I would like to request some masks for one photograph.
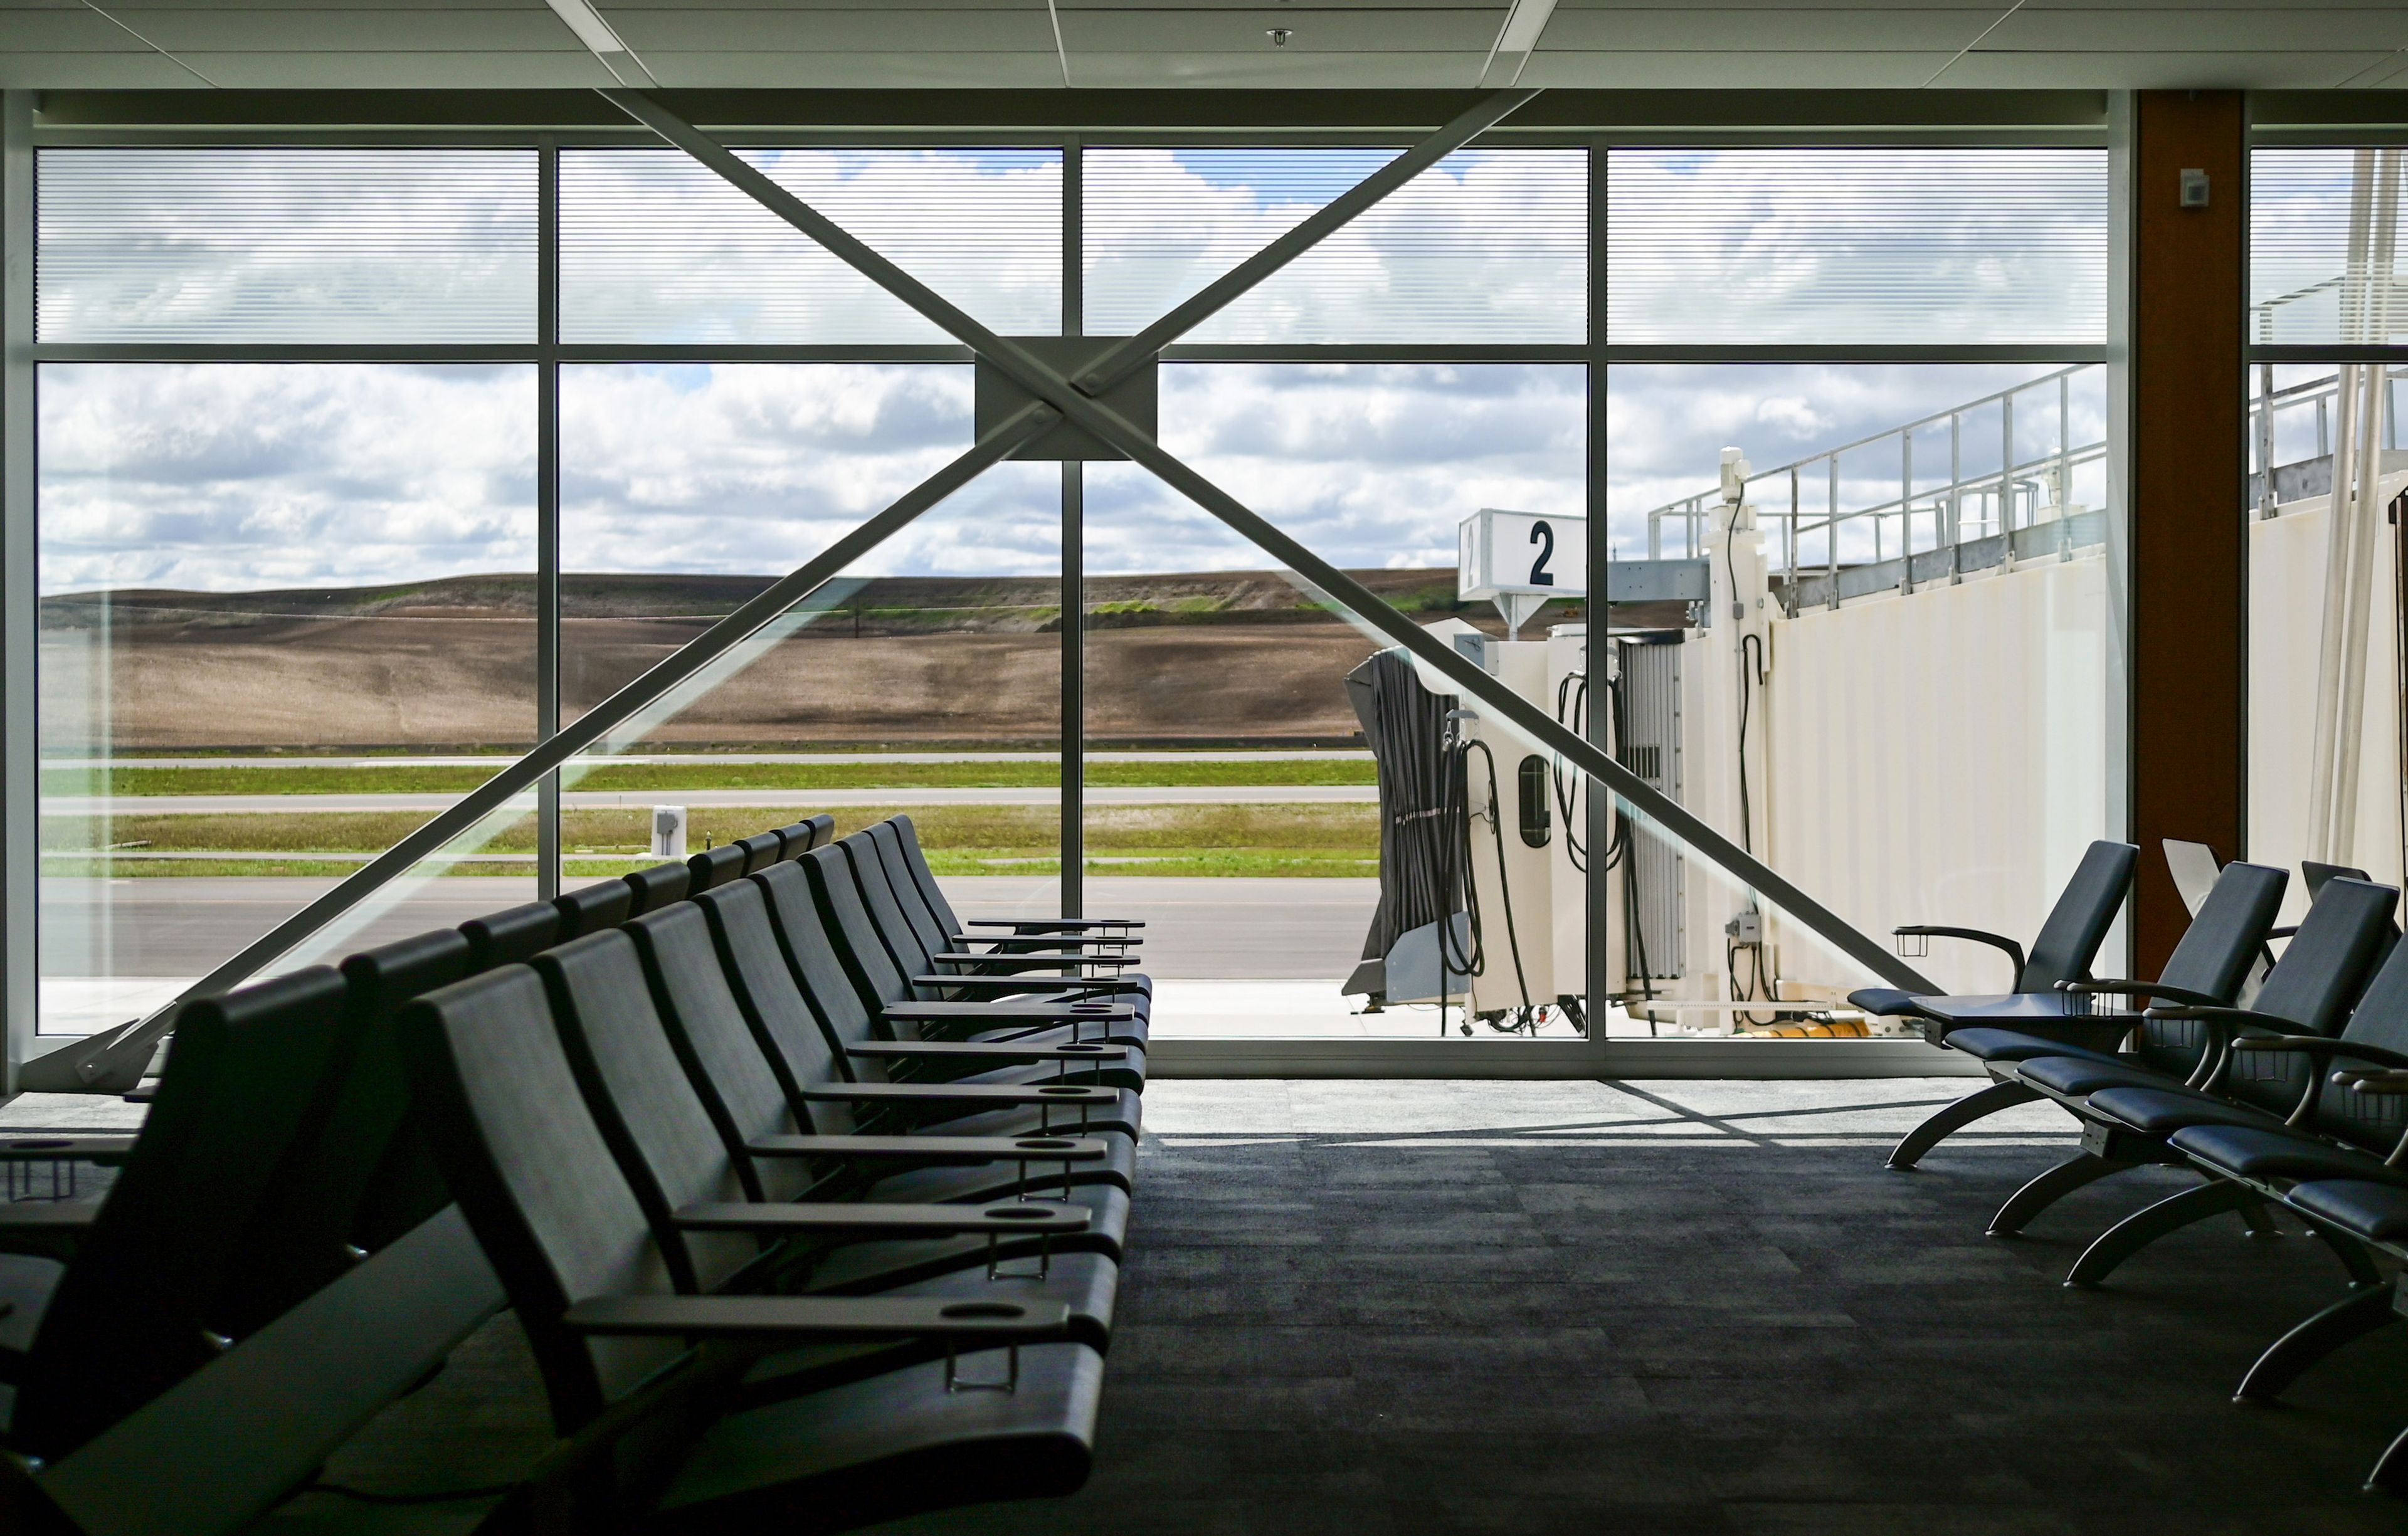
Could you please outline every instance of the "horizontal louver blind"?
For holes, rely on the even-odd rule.
[[[1617,149],[1609,153],[1607,230],[1609,345],[2103,344],[2106,324],[2107,167],[2103,149]]]
[[[2251,340],[2263,343],[2295,345],[2386,343],[2408,340],[2408,149],[2258,149],[2251,156]]]
[[[37,335],[50,343],[376,344],[526,343],[536,339],[537,158],[532,150],[296,149],[66,149],[41,150],[37,168]]]
[[[1460,151],[1425,172],[1189,334],[1187,342],[1235,344],[1577,344],[1585,339],[1586,155],[1581,150]],[[1091,149],[1084,155],[1085,326],[1091,334],[1127,334],[1168,311],[1393,158],[1386,149]]]
[[[877,345],[947,342],[947,334],[725,181],[678,150],[569,150],[562,155],[562,323],[565,341],[589,344]],[[745,158],[855,236],[991,328],[1006,334],[1052,334],[1060,332],[1061,156],[1054,150],[745,150]]]

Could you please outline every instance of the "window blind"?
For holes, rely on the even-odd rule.
[[[330,149],[45,149],[37,158],[36,327],[42,341],[199,344],[530,342],[536,338],[537,161],[533,150]]]
[[[563,337],[572,343],[867,345],[946,342],[946,334],[711,172],[675,149],[565,150],[561,168]],[[990,327],[1005,334],[1051,334],[1060,332],[1061,156],[1054,150],[982,149],[841,150],[790,149],[743,151],[746,158],[830,219]]]
[[[1607,175],[1607,343],[1627,345],[2100,344],[2106,339],[2107,165],[2103,149],[1634,149],[1611,151]]]
[[[2408,239],[2408,149],[2370,148],[2259,149],[2251,155],[2251,340],[2261,343],[2295,345],[2408,342],[2408,275],[2401,271],[2401,248]]]
[[[1579,344],[1585,335],[1586,154],[1580,150],[1460,151],[1427,170],[1186,336],[1187,342],[1229,344]],[[1084,156],[1085,325],[1091,334],[1122,334],[1140,329],[1296,225],[1394,157],[1388,149],[1089,149]]]

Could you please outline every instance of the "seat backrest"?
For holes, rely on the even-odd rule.
[[[926,940],[893,890],[875,840],[865,831],[839,840],[835,847],[841,851],[878,937],[891,962],[901,975],[926,974],[938,971],[933,955],[951,948],[951,942],[941,937],[933,944]]]
[[[2187,913],[2195,918],[2214,888],[2222,866],[2213,849],[2206,844],[2168,838],[2162,841],[2162,848],[2170,875]]]
[[[561,943],[615,927],[633,915],[635,891],[623,878],[601,882],[561,894],[553,903],[562,915]]]
[[[695,899],[709,920],[724,974],[799,1126],[824,1133],[846,1133],[853,1127],[841,1104],[805,1102],[800,1094],[805,1086],[846,1080],[848,1074],[786,960],[761,885],[747,880]]]
[[[836,833],[836,819],[831,813],[821,813],[808,818],[803,824],[810,830],[810,843],[803,848],[790,853],[789,858],[814,847],[824,846],[834,840]]]
[[[238,1245],[250,1259],[227,1278],[211,1308],[213,1330],[229,1337],[245,1338],[349,1270],[359,1256],[397,1239],[451,1202],[408,1120],[408,1088],[393,1032],[398,1009],[423,994],[470,974],[470,943],[455,930],[437,930],[350,956],[340,965],[347,989],[343,1028],[350,1032],[318,1108],[289,1148]]]
[[[2137,863],[2138,850],[2134,845],[2102,840],[2091,844],[2035,938],[2016,983],[2017,991],[2050,991],[2059,981],[2088,978],[2093,960],[2125,902]]]
[[[632,912],[638,916],[659,909],[686,897],[692,877],[689,866],[683,861],[661,864],[635,872],[624,877],[634,893]]]
[[[589,1339],[562,1326],[564,1312],[574,1301],[615,1294],[666,1294],[674,1286],[640,1205],[586,1103],[550,1010],[544,985],[531,969],[513,964],[439,989],[404,1010],[399,1038],[429,1142],[465,1215],[509,1296],[543,1374],[557,1428],[570,1433],[682,1352],[681,1343],[665,1338]]]
[[[2340,1031],[2380,954],[2399,898],[2396,889],[2336,876],[2327,880],[2255,1001],[2256,1012],[2289,1021],[2291,1033],[2330,1035]],[[2286,1115],[2296,1105],[2319,1065],[2301,1055],[2234,1052],[2223,1083],[2230,1098]]]
[[[881,1037],[875,1013],[839,953],[840,941],[831,929],[826,910],[815,898],[807,869],[786,864],[752,878],[767,899],[769,915],[792,977],[807,1000],[831,1048],[840,1054],[851,1045]],[[857,1063],[846,1063],[847,1076],[878,1075]],[[838,851],[831,847],[813,850],[803,864]]]
[[[671,1043],[631,936],[615,928],[550,949],[534,961],[588,1106],[651,1223],[680,1290],[715,1290],[757,1255],[758,1244],[739,1233],[689,1233],[674,1228],[673,1213],[691,1204],[749,1198],[724,1146]]]
[[[871,1010],[915,995],[908,975],[896,966],[866,903],[841,843],[815,849],[799,860],[811,898],[821,913],[829,946],[859,994],[864,1007]]]
[[[2256,966],[2280,906],[2287,877],[2285,871],[2238,861],[2225,866],[2160,974],[2161,981],[2230,1004]],[[2194,1020],[2146,1018],[2136,1031],[2137,1054],[2148,1066],[2171,1075],[2186,1078],[2216,1039],[2213,1031]]]
[[[689,896],[723,886],[742,876],[750,857],[749,851],[735,844],[725,844],[690,855],[687,862],[690,873]]]
[[[316,1114],[347,1045],[345,982],[331,967],[314,966],[184,1005],[142,1133],[54,1287],[17,1374],[17,1392],[7,1441],[15,1450],[51,1460],[63,1456],[215,1358],[208,1313],[236,1269],[252,1261],[239,1244],[276,1173]]]
[[[890,821],[882,821],[866,830],[864,834],[876,853],[878,865],[894,900],[917,936],[923,949],[932,953],[953,947],[961,941],[959,935],[947,933],[911,876],[908,858],[903,851],[899,833]]]
[[[2342,1039],[2408,1058],[2408,944],[2394,944],[2375,969],[2342,1031]],[[2408,1097],[2356,1094],[2328,1081],[2320,1088],[2314,1120],[2318,1131],[2386,1155],[2401,1136],[2404,1120],[2408,1120]],[[2372,1064],[2340,1059],[2333,1067],[2364,1067]]]
[[[816,1171],[801,1159],[753,1159],[744,1149],[756,1139],[802,1130],[730,986],[704,909],[693,903],[683,903],[634,920],[624,929],[635,944],[672,1040],[751,1199],[796,1200],[816,1181]]]
[[[475,972],[524,961],[564,937],[562,912],[551,902],[528,903],[474,918],[459,926],[470,945],[472,968]]]
[[[751,835],[738,841],[735,846],[744,850],[746,857],[744,873],[753,873],[779,861],[783,856],[783,837],[773,830]]]
[[[897,814],[890,818],[907,859],[913,880],[919,887],[924,899],[948,933],[960,933],[966,932],[958,915],[946,899],[921,846],[911,818],[907,814]]]

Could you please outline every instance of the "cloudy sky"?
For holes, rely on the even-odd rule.
[[[42,370],[42,581],[49,591],[134,585],[216,589],[384,581],[533,565],[534,372],[526,366],[50,364]],[[1617,153],[1609,208],[1612,339],[1733,343],[2095,340],[2103,322],[2104,157],[2090,151],[1746,151]],[[122,151],[45,152],[40,324],[51,341],[523,340],[532,323],[532,158],[518,151]],[[563,371],[564,560],[569,570],[787,570],[966,447],[972,432],[967,367],[898,364],[575,365]],[[1583,371],[1563,365],[1184,365],[1164,371],[1163,442],[1327,558],[1351,566],[1452,564],[1455,523],[1484,505],[1577,516],[1589,450]],[[1571,151],[1458,154],[1214,320],[1196,340],[1576,343],[1584,332],[1585,163]],[[932,341],[934,329],[673,151],[571,151],[563,164],[565,339],[608,345]],[[1602,459],[1619,548],[1636,553],[1647,508],[1713,486],[1719,448],[1735,444],[1765,470],[2049,372],[2048,368],[1859,366],[1625,366],[1610,373]],[[780,150],[755,156],[773,174],[988,323],[1010,333],[1048,332],[1059,321],[1060,163],[1045,152]],[[1137,328],[1377,165],[1384,151],[1091,150],[1087,157],[1086,324],[1096,334]],[[1057,566],[1056,470],[1018,464],[991,475],[872,557],[864,573],[1037,574]],[[1259,567],[1263,559],[1140,474],[1102,465],[1088,471],[1091,571]],[[1843,461],[1843,502],[1897,494],[1896,440]],[[2054,451],[2055,386],[2016,406],[2019,453]],[[1966,419],[1962,470],[1997,466],[1996,405]],[[2099,437],[2096,381],[2076,380],[2069,423],[2077,443]],[[1947,461],[1945,431],[1916,440],[1918,493]]]

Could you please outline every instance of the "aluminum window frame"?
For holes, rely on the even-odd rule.
[[[27,92],[7,92],[11,145],[27,172],[48,149],[325,147],[533,149],[538,154],[538,334],[528,344],[452,345],[46,343],[12,331],[6,362],[26,376],[0,432],[31,431],[33,375],[40,363],[501,363],[536,364],[538,375],[538,740],[559,728],[559,369],[563,364],[971,363],[970,348],[951,343],[730,346],[560,343],[560,152],[576,149],[657,148],[660,139],[641,128],[99,128],[42,125]],[[1586,495],[1592,519],[1602,519],[1610,468],[1604,436],[1606,369],[1619,363],[2096,363],[2118,354],[2114,310],[2100,344],[1684,346],[1604,344],[1606,178],[1609,151],[1626,148],[2093,148],[2110,151],[2111,245],[2119,178],[2112,112],[2100,123],[2013,126],[1513,128],[1509,121],[1482,135],[1484,148],[1583,149],[1589,154],[1584,342],[1548,344],[1173,344],[1161,353],[1164,363],[1579,364],[1588,377]],[[1749,1076],[1787,1077],[1928,1075],[1954,1068],[1919,1041],[1606,1041],[1601,1032],[1582,1040],[1246,1040],[1160,1042],[1156,1068],[1194,1075]],[[1064,325],[1076,324],[1084,244],[1068,226],[1082,199],[1070,181],[1085,148],[1411,148],[1424,136],[1416,130],[1213,128],[1210,130],[729,130],[720,136],[736,148],[962,148],[1052,150],[1064,156]],[[4,882],[8,1083],[21,1061],[82,1037],[37,1034],[32,960],[37,955],[37,761],[25,731],[0,765],[0,880]],[[1083,813],[1082,661],[1073,664],[1067,633],[1062,681],[1064,905],[1079,910]],[[558,889],[560,800],[556,772],[539,789],[539,889]],[[24,189],[22,216],[0,221],[10,273],[32,270],[32,190]],[[31,655],[7,657],[7,718],[35,709]],[[32,550],[32,465],[22,492],[10,466],[6,526]],[[1602,873],[1592,869],[1588,895],[1591,974],[1601,970],[1606,904]],[[30,562],[9,578],[9,611],[32,611]],[[1611,554],[1604,540],[1591,540],[1591,591],[1602,590]],[[1066,538],[1079,519],[1068,465],[1062,510]],[[1061,562],[1066,605],[1074,600],[1074,556],[1066,541]]]

